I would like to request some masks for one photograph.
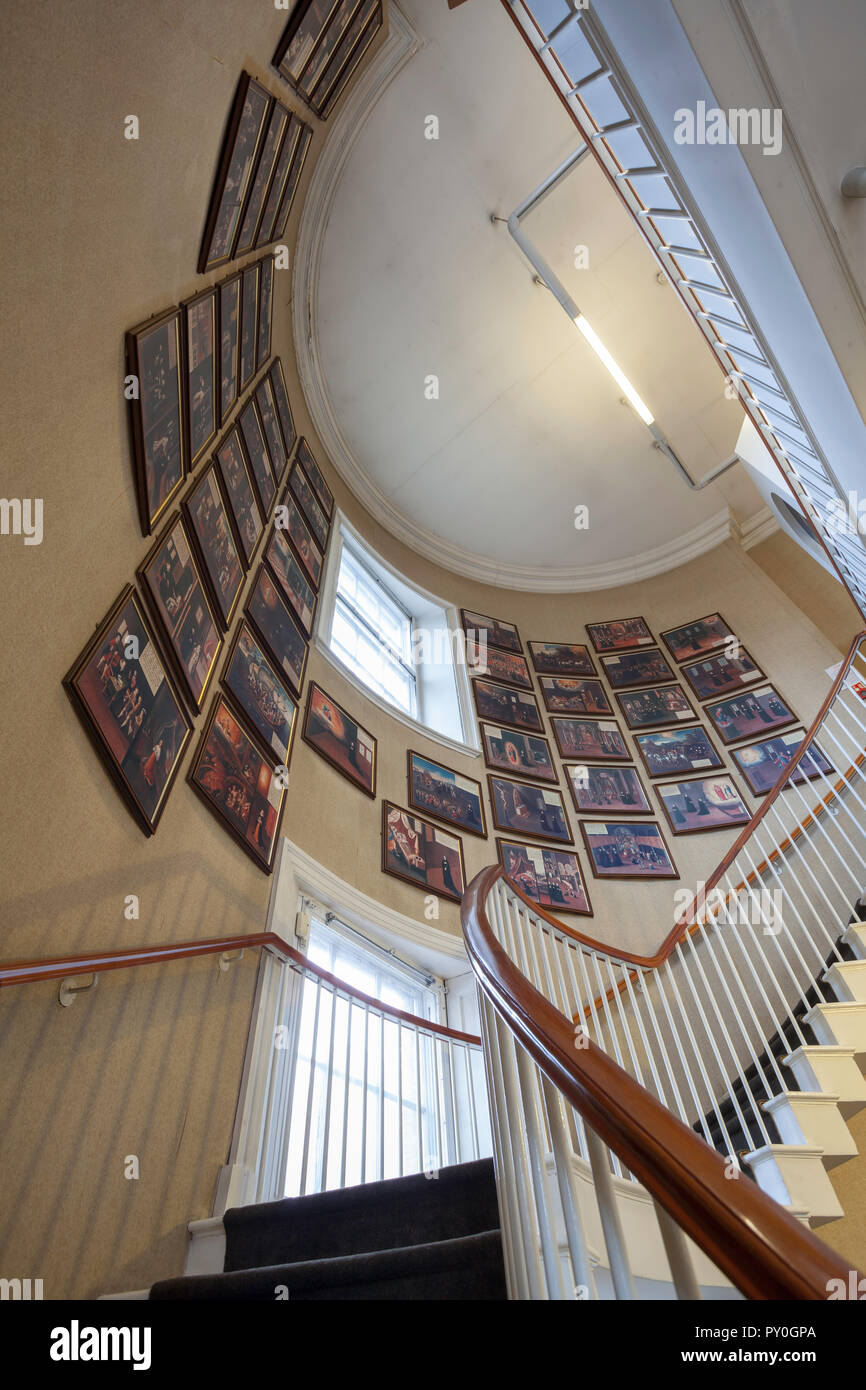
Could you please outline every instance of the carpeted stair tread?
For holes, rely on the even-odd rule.
[[[320,1259],[245,1269],[213,1275],[189,1276],[159,1282],[150,1289],[151,1300],[228,1300],[277,1301],[277,1289],[286,1288],[290,1301],[359,1300],[505,1300],[506,1291],[500,1230],[493,1229],[459,1238]]]
[[[225,1214],[226,1250],[224,1269],[228,1272],[267,1266],[284,1265],[445,1242],[498,1228],[499,1216],[492,1158],[441,1168],[435,1176],[420,1174],[228,1210]]]

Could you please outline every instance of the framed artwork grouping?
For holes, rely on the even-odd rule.
[[[431,893],[460,903],[465,887],[465,871],[462,842],[458,836],[448,833],[436,824],[389,801],[383,800],[382,867],[384,872],[412,884],[427,894]]]

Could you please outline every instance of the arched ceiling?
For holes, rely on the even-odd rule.
[[[762,501],[739,466],[700,494],[690,493],[632,410],[620,403],[621,392],[549,292],[533,283],[533,273],[503,224],[490,224],[491,211],[507,217],[578,144],[577,133],[500,5],[470,4],[453,12],[428,0],[403,0],[401,8],[422,41],[419,49],[378,95],[344,162],[317,250],[317,276],[312,295],[320,388],[338,425],[346,456],[333,460],[355,486],[387,499],[390,529],[432,541],[460,569],[472,569],[473,556],[500,569],[503,583],[518,570],[575,572],[624,561],[658,550],[674,559],[684,534],[706,535],[727,507],[741,523],[760,510]],[[528,216],[523,226],[648,405],[694,478],[732,454],[743,417],[740,406],[725,396],[724,378],[670,285],[658,283],[656,261],[593,159],[588,158]],[[577,505],[589,507],[588,529],[573,525]],[[589,267],[575,268],[575,247],[587,247]],[[427,399],[425,380],[438,376],[439,399]],[[430,115],[438,119],[438,139],[424,138]]]

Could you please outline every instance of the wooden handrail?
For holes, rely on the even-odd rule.
[[[481,1040],[479,1036],[455,1030],[391,1006],[359,990],[317,965],[274,933],[265,932],[146,947],[142,947],[68,957],[0,963],[0,987],[87,974],[96,974],[112,970],[193,958],[240,949],[261,947],[286,958],[292,966],[315,975],[325,984],[398,1021],[455,1041],[480,1046]]]
[[[726,1176],[727,1162],[584,1035],[576,1048],[573,1024],[531,985],[495,939],[486,911],[487,898],[497,880],[506,877],[498,864],[480,872],[467,887],[461,908],[464,933],[473,967],[482,989],[514,1035],[551,1081],[655,1200],[748,1299],[826,1300],[830,1279],[849,1280],[851,1266],[745,1176],[734,1182]]]

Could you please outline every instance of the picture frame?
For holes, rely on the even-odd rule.
[[[386,799],[383,802],[381,871],[412,884],[426,894],[432,894],[459,903],[465,890],[466,880],[462,841],[460,837],[443,829],[437,824]]]
[[[536,905],[557,915],[578,915],[590,917],[594,915],[588,890],[576,850],[564,850],[547,845],[539,845],[496,837],[498,857],[506,876]]]
[[[751,814],[731,774],[725,770],[706,778],[656,783],[654,789],[671,832],[675,835],[696,834],[741,827],[749,823]]]
[[[575,759],[607,763],[627,763],[632,761],[632,755],[617,722],[613,720],[597,720],[552,716],[551,723],[558,750],[562,759]]]
[[[187,779],[203,802],[256,864],[269,875],[273,870],[280,824],[287,794],[285,775],[272,755],[265,753],[246,727],[238,711],[224,690],[219,690],[215,697]]]
[[[249,570],[264,527],[259,505],[256,500],[247,455],[242,443],[238,425],[234,424],[216,450],[215,455],[237,541],[244,558],[245,568]]]
[[[125,336],[126,373],[136,381],[137,394],[127,399],[140,523],[144,536],[151,535],[155,526],[162,521],[183,486],[188,471],[184,411],[184,356],[181,309],[172,308],[128,331]]]
[[[383,22],[381,0],[307,0],[295,9],[281,38],[272,60],[273,65],[287,83],[322,119],[326,119],[338,96]]]
[[[583,644],[576,644],[529,641],[527,644],[535,671],[539,674],[567,676],[597,676],[598,672],[588,647]]]
[[[681,684],[676,683],[663,686],[646,687],[634,692],[615,693],[615,697],[630,731],[640,731],[675,724],[684,720],[694,720],[697,716]]]
[[[289,460],[277,412],[270,375],[265,373],[252,391],[262,426],[268,453],[277,485],[281,485]]]
[[[271,382],[273,396],[285,447],[287,458],[290,458],[297,440],[297,434],[289,402],[281,359],[277,357],[269,369],[268,375]]]
[[[470,673],[485,677],[502,684],[512,685],[518,688],[532,691],[534,687],[526,659],[521,655],[490,647],[482,648],[471,638],[466,635],[466,660]],[[487,659],[482,662],[482,652]]]
[[[581,815],[592,814],[617,815],[652,815],[652,807],[636,767],[577,764],[564,764],[564,770],[575,809]]]
[[[201,711],[222,650],[223,640],[218,620],[199,567],[182,514],[178,512],[173,516],[136,572],[143,594],[165,642],[166,650],[182,690],[197,713]]]
[[[311,134],[310,128],[294,113],[290,113],[289,125],[285,131],[256,235],[255,244],[257,249],[279,239],[284,207],[287,218],[294,191],[293,178],[296,184],[301,169],[297,164],[299,150],[302,144],[305,152],[307,143],[304,138],[304,133]]]
[[[64,687],[88,737],[114,785],[140,829],[147,835],[154,835],[193,733],[193,725],[157,642],[153,626],[132,584],[126,585],[62,680]]]
[[[615,822],[581,821],[580,828],[592,873],[595,878],[639,880],[678,879],[679,875],[659,824],[655,821],[631,822]]]
[[[197,267],[199,275],[231,261],[243,213],[266,132],[272,106],[275,100],[264,87],[244,71],[241,75],[229,116],[205,224]]]
[[[257,261],[242,270],[240,337],[239,393],[243,394],[255,377],[257,365],[259,290],[259,280],[261,263]]]
[[[635,744],[648,776],[654,778],[708,771],[723,767],[724,763],[703,725],[699,724],[689,728],[662,730],[653,733],[635,734]]]
[[[478,642],[481,632],[485,634],[487,645],[507,651],[523,654],[523,648],[516,625],[483,615],[474,611],[460,608],[461,623],[467,636]]]
[[[300,509],[293,496],[286,489],[276,510],[274,521],[275,529],[285,532],[296,554],[314,589],[318,591],[324,564],[324,556],[317,545]]]
[[[681,665],[680,674],[686,681],[691,691],[701,703],[767,680],[766,675],[741,646],[738,658],[729,658],[725,652],[718,652],[697,662]]]
[[[300,698],[309,651],[307,640],[265,566],[260,566],[245,606],[245,614],[254,631],[288,682],[292,692]]]
[[[257,320],[256,359],[256,371],[260,370],[270,357],[271,353],[273,312],[274,268],[274,255],[268,255],[259,260],[259,298]]]
[[[221,673],[221,685],[227,690],[246,720],[247,725],[265,749],[283,765],[289,768],[299,714],[299,706],[283,677],[245,617],[238,625]]]
[[[316,496],[317,500],[329,523],[333,517],[334,503],[334,496],[326,481],[322,472],[310,449],[307,440],[303,438],[298,443],[298,459]]]
[[[305,576],[286,534],[274,526],[265,553],[265,559],[272,574],[294,614],[306,637],[310,637],[317,600],[316,592]]]
[[[302,735],[304,741],[349,782],[371,799],[375,799],[377,771],[377,739],[370,733],[314,681],[309,682]]]
[[[707,652],[715,650],[736,637],[720,614],[717,612],[661,632],[661,639],[678,664],[701,657]]]
[[[807,733],[801,728],[784,732],[756,743],[732,749],[731,755],[753,796],[762,798],[768,794],[785,768],[797,753]],[[789,780],[794,785],[837,774],[835,769],[814,738],[808,750]]]
[[[677,674],[659,648],[653,647],[612,655],[604,655],[599,658],[605,676],[614,690],[639,687],[649,685],[660,685],[676,681]]]
[[[276,216],[276,223],[271,235],[271,241],[283,241],[296,194],[304,168],[313,132],[310,126],[296,117],[300,126],[300,135],[292,157],[285,187]]]
[[[219,284],[220,370],[219,414],[221,427],[226,423],[239,398],[240,345],[240,322],[242,274],[238,271]]]
[[[487,723],[480,722],[480,731],[485,763],[486,767],[494,771],[508,772],[539,781],[558,783],[558,776],[547,738],[543,736],[522,733]]]
[[[534,693],[522,691],[477,677],[472,680],[473,695],[479,720],[483,720],[517,729],[524,732],[544,733],[544,726]]]
[[[571,713],[595,715],[613,715],[614,711],[607,694],[600,680],[596,678],[580,678],[539,676],[539,685],[546,710],[550,713]]]
[[[773,685],[769,682],[762,686],[755,687],[704,705],[704,712],[725,746],[740,742],[759,733],[767,734],[799,722],[798,717]]]
[[[329,523],[296,456],[289,475],[289,488],[297,501],[305,521],[313,535],[320,550],[323,554],[327,545],[329,530]]]
[[[407,769],[408,803],[411,808],[466,833],[486,839],[487,833],[483,795],[481,785],[478,781],[458,773],[410,748],[407,752]]]
[[[542,787],[488,772],[487,776],[493,825],[496,829],[535,839],[549,840],[561,844],[573,844],[573,839],[562,795],[558,788]]]
[[[363,0],[349,29],[342,40],[324,73],[315,97],[319,114],[323,120],[328,118],[332,110],[383,23],[383,9],[382,0]]]
[[[291,112],[276,98],[270,108],[265,135],[262,144],[232,252],[233,258],[237,259],[250,253],[257,245],[257,235],[262,219],[265,204],[291,119]]]
[[[218,481],[219,470],[214,456],[182,504],[188,531],[212,602],[223,631],[228,630],[240,599],[245,579],[246,568],[237,545],[223,494]]]
[[[642,616],[586,624],[585,628],[596,654],[630,650],[642,647],[655,645],[655,640],[648,625]]]
[[[239,429],[262,520],[267,522],[277,490],[263,429],[254,397],[251,396],[242,409],[238,418]]]
[[[187,448],[190,473],[195,469],[216,436],[219,422],[219,378],[217,356],[219,286],[211,286],[183,303],[185,382]]]

